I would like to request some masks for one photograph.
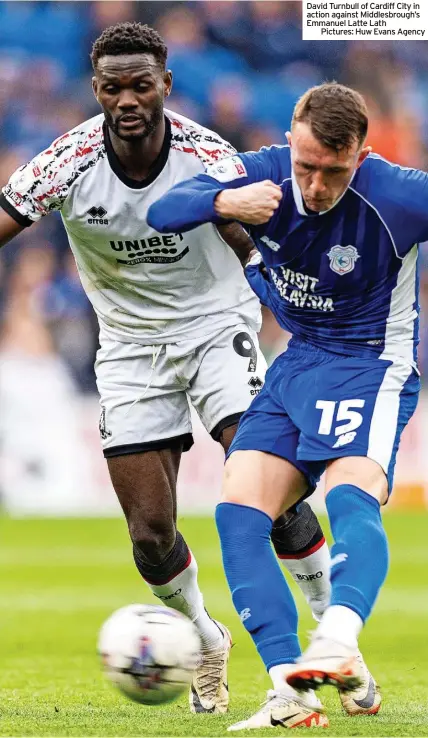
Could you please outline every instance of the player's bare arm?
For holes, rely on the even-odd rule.
[[[239,223],[232,223],[218,226],[218,231],[222,237],[234,252],[243,267],[245,267],[251,257],[256,250],[253,241]]]
[[[24,230],[24,226],[19,225],[16,220],[9,215],[6,211],[0,208],[0,247],[3,246],[11,240],[23,230]]]
[[[247,185],[235,190],[224,190],[219,193],[215,201],[215,210],[218,215],[226,219],[233,219],[253,225],[259,225],[268,222],[278,207],[282,197],[282,192],[280,187],[269,180],[262,181]]]

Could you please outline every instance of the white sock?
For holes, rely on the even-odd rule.
[[[292,698],[304,699],[310,707],[320,707],[320,702],[313,690],[309,690],[303,693],[297,691],[286,683],[286,675],[295,668],[295,664],[281,664],[273,666],[269,670],[269,675],[273,681],[273,689],[289,696]]]
[[[316,636],[324,637],[343,644],[352,649],[358,648],[358,636],[363,626],[363,622],[360,616],[355,612],[347,607],[339,605],[334,605],[327,608],[316,631]]]
[[[279,558],[286,569],[287,569],[302,591],[312,611],[314,619],[319,622],[330,601],[331,590],[330,579],[330,553],[327,543],[324,541],[318,549],[307,554],[299,555],[299,558]]]
[[[181,612],[191,619],[198,629],[201,639],[203,650],[210,650],[220,648],[223,642],[223,636],[219,628],[209,616],[205,609],[202,593],[199,588],[197,579],[198,569],[195,559],[191,553],[190,558],[186,568],[166,583],[161,585],[147,583],[151,590],[161,601],[165,605]]]

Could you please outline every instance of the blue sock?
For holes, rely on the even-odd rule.
[[[291,592],[278,564],[270,543],[272,520],[268,515],[254,508],[232,503],[220,503],[216,510],[216,521],[221,543],[224,569],[232,595],[234,605],[245,627],[250,634],[267,669],[279,664],[294,662],[301,652],[297,635],[298,614]]]
[[[376,499],[354,485],[339,485],[331,490],[326,497],[326,504],[335,543],[331,550],[332,567],[331,572],[332,595],[330,604],[346,606],[356,612],[365,622],[371,611],[388,570],[388,545],[380,514],[380,506]]]

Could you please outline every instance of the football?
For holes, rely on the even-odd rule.
[[[176,611],[162,606],[138,604],[132,604],[115,611],[102,626],[99,636],[98,647],[103,669],[109,680],[130,699],[148,705],[162,704],[174,700],[191,682],[193,673],[200,659],[201,646],[198,631],[189,618]]]

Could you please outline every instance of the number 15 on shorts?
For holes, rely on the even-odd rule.
[[[361,399],[351,399],[349,400],[336,401],[320,400],[316,401],[316,408],[321,411],[321,416],[318,430],[318,434],[323,435],[330,435],[334,425],[334,434],[337,436],[355,431],[360,427],[363,421],[363,416],[357,409],[362,409],[365,404],[365,400]]]

